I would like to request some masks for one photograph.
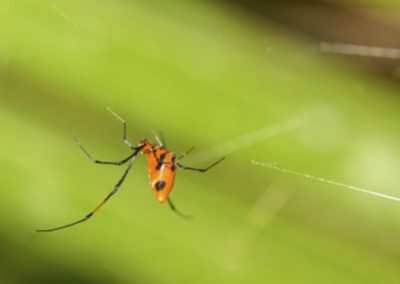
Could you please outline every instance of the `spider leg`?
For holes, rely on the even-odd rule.
[[[80,142],[76,136],[73,137],[76,143],[82,150],[85,154],[93,163],[100,164],[104,164],[115,165],[117,166],[125,164],[128,161],[136,154],[134,153],[133,153],[126,158],[125,158],[122,160],[114,162],[110,161],[105,161],[99,160],[93,157],[83,146]]]
[[[196,148],[195,147],[194,145],[193,147],[192,147],[188,150],[180,154],[177,158],[177,160],[179,160],[183,158],[187,155]]]
[[[86,221],[92,217],[95,213],[99,211],[108,200],[117,192],[124,181],[126,177],[130,171],[134,163],[136,157],[139,152],[140,148],[139,148],[133,153],[127,168],[122,176],[116,184],[110,193],[91,211],[83,217],[83,218],[73,222],[60,226],[48,229],[42,229],[34,230],[34,232],[51,232],[67,228],[78,224]]]
[[[185,170],[191,170],[201,172],[205,172],[207,171],[218,164],[219,163],[225,159],[225,157],[221,158],[221,159],[217,161],[205,168],[196,168],[183,165],[179,163],[176,164],[181,168]]]
[[[107,110],[111,112],[111,114],[115,116],[121,123],[122,121],[123,127],[123,141],[130,149],[135,150],[135,147],[128,141],[127,136],[127,125],[125,120],[110,108],[108,107],[107,106]]]
[[[159,133],[159,135],[157,135],[157,133],[153,130],[151,130],[152,133],[155,139],[159,146],[160,145],[162,147],[166,147],[166,145],[163,133],[162,131],[158,131]]]
[[[169,197],[168,197],[167,201],[168,201],[169,206],[175,213],[184,218],[190,218],[193,216],[185,214],[178,210],[173,203]]]

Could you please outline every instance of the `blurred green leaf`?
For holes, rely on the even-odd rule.
[[[47,1],[15,0],[2,3],[0,34],[0,116],[2,135],[0,152],[2,196],[0,204],[0,281],[7,283],[268,283],[398,283],[400,279],[399,267],[399,204],[255,166],[249,161],[277,162],[280,166],[385,193],[399,196],[399,99],[396,85],[360,74],[357,68],[322,56],[306,43],[295,41],[284,31],[272,26],[265,27],[233,7],[195,1]],[[122,143],[122,125],[105,109],[108,105],[128,121],[129,139],[134,143],[144,136],[152,139],[151,129],[164,131],[169,149],[180,153],[195,145],[198,152],[184,159],[185,165],[202,166],[227,154],[225,161],[204,175],[180,170],[172,197],[179,209],[195,216],[191,221],[183,220],[156,202],[148,184],[144,159],[139,159],[121,190],[90,222],[51,234],[30,234],[33,229],[61,225],[82,217],[108,193],[123,172],[122,168],[93,165],[74,144],[70,136],[75,133],[92,154],[101,159],[118,160],[130,153]],[[305,122],[296,127],[285,127],[287,120]]]

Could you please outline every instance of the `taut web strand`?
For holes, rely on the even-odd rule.
[[[272,163],[265,163],[252,160],[252,164],[266,167],[285,173],[291,174],[303,177],[321,182],[325,183],[330,184],[344,188],[368,194],[382,198],[387,199],[398,202],[400,202],[400,198],[398,197],[393,196],[377,192],[362,188],[337,182],[323,178],[319,177],[316,177],[305,173],[297,172],[292,170],[286,169],[279,167]]]

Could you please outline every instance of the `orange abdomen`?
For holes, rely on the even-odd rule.
[[[160,148],[153,152],[147,153],[147,164],[150,184],[156,196],[157,200],[161,203],[165,202],[167,200],[168,196],[171,191],[174,184],[175,174],[176,169],[175,160],[175,154],[172,153],[164,149]]]

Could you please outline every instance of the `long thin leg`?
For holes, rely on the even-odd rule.
[[[114,162],[110,161],[106,161],[98,160],[91,155],[83,146],[77,138],[78,137],[73,137],[76,143],[82,150],[85,154],[93,163],[100,164],[106,164],[119,166],[124,164],[132,158],[135,153],[133,153],[126,158],[122,159],[124,160]]]
[[[206,172],[207,171],[218,164],[219,163],[225,159],[225,157],[222,158],[214,163],[205,168],[195,168],[186,166],[179,163],[176,164],[181,168],[185,170],[190,170],[202,172]]]
[[[177,160],[179,160],[183,158],[187,155],[196,148],[194,146],[192,147],[188,150],[180,154],[177,158]]]
[[[172,210],[177,214],[182,217],[187,218],[191,218],[192,216],[185,214],[179,211],[175,206],[169,197],[168,197],[167,201],[168,201],[169,206],[171,209]]]
[[[153,130],[151,130],[152,133],[155,138],[156,142],[162,147],[166,147],[166,145],[163,133],[160,131],[159,130],[159,135],[157,135],[157,133]]]
[[[88,220],[89,219],[98,211],[102,208],[105,203],[116,193],[124,181],[126,177],[131,169],[134,163],[136,157],[139,150],[136,150],[130,161],[128,166],[123,175],[114,187],[112,191],[105,197],[105,199],[90,212],[81,219],[78,220],[68,224],[53,228],[49,229],[44,229],[34,230],[34,232],[50,232],[63,229],[69,227],[73,226]]]
[[[160,129],[159,132],[159,137],[161,138],[159,138],[161,142],[163,147],[167,147],[164,134]]]
[[[122,122],[123,126],[123,142],[130,148],[134,150],[135,148],[127,139],[127,125],[125,120],[110,108],[108,107],[107,106],[107,110],[111,112],[111,114],[115,116],[118,120]]]

